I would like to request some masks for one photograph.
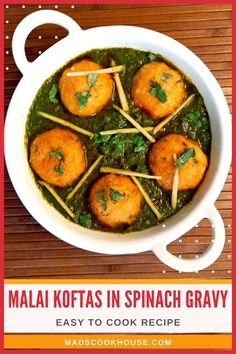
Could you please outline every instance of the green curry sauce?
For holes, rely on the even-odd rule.
[[[65,67],[82,58],[88,58],[108,68],[112,57],[117,65],[126,64],[126,70],[120,74],[121,81],[127,97],[130,109],[130,115],[143,126],[153,126],[157,124],[157,120],[152,119],[148,114],[135,107],[130,97],[130,90],[133,76],[141,66],[151,61],[167,61],[161,57],[147,52],[126,48],[110,48],[108,49],[96,49],[88,52],[76,58],[64,67],[58,70],[53,76],[46,80],[35,97],[28,116],[26,128],[26,139],[28,148],[36,136],[59,125],[38,115],[39,110],[67,120],[72,123],[92,132],[97,133],[103,130],[108,130],[132,127],[130,123],[118,112],[112,108],[112,104],[120,105],[116,91],[109,104],[97,114],[91,117],[78,117],[70,114],[62,104],[58,92],[52,100],[49,93],[53,85],[57,84],[60,77]],[[116,168],[129,169],[137,172],[150,173],[147,165],[146,156],[151,144],[147,139],[140,134],[122,134],[112,135],[107,142],[96,134],[93,139],[78,133],[79,138],[86,148],[87,162],[89,167],[100,154],[104,155],[102,165]],[[202,98],[193,84],[185,77],[188,93],[195,93],[195,98],[165,126],[165,130],[156,134],[155,139],[157,140],[162,136],[169,133],[178,133],[196,141],[209,158],[210,153],[211,137],[209,117]],[[196,189],[178,193],[177,209],[173,210],[171,206],[171,192],[162,188],[153,180],[142,178],[139,180],[145,190],[151,197],[153,202],[162,215],[160,222],[150,208],[144,201],[139,215],[132,225],[112,230],[116,232],[128,232],[142,230],[159,224],[177,212],[192,199]],[[69,208],[76,214],[76,223],[99,230],[110,231],[111,229],[101,226],[91,214],[87,202],[88,190],[93,183],[101,175],[98,166],[68,203]],[[71,219],[45,187],[41,186],[38,182],[38,176],[34,175],[38,186],[49,203],[68,219]],[[64,201],[68,194],[78,182],[77,180],[72,184],[64,188],[55,187],[55,190]]]

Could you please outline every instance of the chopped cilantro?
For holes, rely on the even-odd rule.
[[[95,133],[93,137],[94,143],[99,144],[103,144],[109,141],[111,137],[111,135],[100,135],[99,133]]]
[[[112,140],[113,156],[117,156],[118,155],[123,156],[125,152],[125,147],[124,143],[123,138],[121,135],[117,134],[117,136],[116,134]]]
[[[140,152],[146,150],[147,146],[141,134],[135,134],[133,140],[133,144],[134,152]]]
[[[124,199],[124,195],[120,194],[119,192],[112,188],[110,190],[110,197],[112,202],[115,203],[116,203]]]
[[[78,220],[79,224],[84,227],[89,228],[91,227],[92,223],[92,217],[90,213],[85,212],[81,212],[79,215]]]
[[[154,88],[157,86],[157,82],[153,80],[150,81],[150,85],[153,89]]]
[[[201,115],[202,114],[198,111],[192,111],[188,113],[185,116],[186,118],[191,120],[197,128],[201,128],[202,127],[202,123],[200,119]]]
[[[152,53],[148,53],[147,56],[150,62],[151,61],[155,61],[157,59],[156,55]]]
[[[160,84],[152,80],[151,79],[150,84],[151,89],[148,91],[157,98],[161,103],[165,103],[167,101],[167,97],[166,93],[162,88]]]
[[[194,157],[195,155],[195,150],[192,148],[188,150],[179,157],[175,162],[175,164],[179,171],[180,170],[181,170],[188,161],[191,158],[189,157]]]
[[[89,88],[93,87],[95,84],[97,79],[97,75],[99,74],[92,73],[88,75],[88,84]]]
[[[88,100],[91,95],[90,91],[89,90],[87,91],[81,93],[81,92],[76,93],[75,95],[78,101],[79,107],[80,111],[81,110],[86,107],[86,104]]]
[[[62,153],[62,148],[57,149],[59,150],[51,150],[53,151],[49,152],[49,156],[52,157],[56,157],[62,162],[66,161],[65,160],[65,158],[63,154]]]
[[[48,94],[49,101],[52,103],[57,104],[58,104],[57,91],[58,93],[57,85],[55,84],[53,84]]]
[[[101,203],[103,206],[105,211],[107,208],[107,201],[104,195],[104,189],[101,189],[97,191],[96,194],[97,201]]]
[[[60,166],[55,166],[54,168],[54,172],[59,173],[57,174],[63,175],[64,171],[64,169]]]
[[[52,150],[49,154],[50,157],[54,157],[58,158],[60,162],[59,167],[58,165],[54,166],[54,172],[59,173],[57,174],[63,175],[64,171],[65,170],[61,167],[61,163],[65,161],[65,157],[64,156],[62,153],[62,148],[57,149],[59,150]]]
[[[95,133],[93,139],[94,143],[99,145],[99,147],[101,150],[102,154],[111,156],[109,157],[111,158],[115,158],[119,156],[124,156],[125,152],[125,138],[123,135],[117,134],[113,136],[111,135],[100,135],[99,133]]]
[[[171,77],[173,77],[173,75],[169,73],[163,72],[161,76],[161,80],[166,83],[167,83],[168,79]]]

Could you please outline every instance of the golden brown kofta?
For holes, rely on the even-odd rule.
[[[110,74],[98,74],[95,78],[93,84],[89,83],[89,76],[67,76],[67,72],[73,72],[96,70],[102,69],[102,67],[93,61],[84,59],[71,65],[71,66],[64,71],[59,81],[59,87],[60,95],[63,105],[73,114],[79,116],[90,116],[95,114],[99,112],[108,102],[112,95],[113,89],[113,82],[112,78]],[[78,95],[81,95],[79,100]]]
[[[78,178],[84,171],[86,167],[85,149],[79,140],[77,135],[66,129],[55,128],[39,135],[34,139],[30,147],[30,163],[33,170],[39,175],[41,179],[55,186],[62,187],[68,185]]]
[[[113,228],[125,224],[131,224],[138,215],[141,209],[142,195],[137,187],[129,177],[120,175],[110,174],[106,174],[97,180],[93,185],[90,191],[88,200],[90,209],[97,219],[102,225],[108,226]]]
[[[175,154],[177,159],[188,150],[192,148],[195,150],[195,156],[190,157],[189,159],[179,171],[179,179],[178,190],[181,191],[195,188],[199,184],[203,177],[206,169],[208,165],[208,161],[207,157],[196,142],[190,140],[179,134],[167,134],[151,146],[148,156],[148,164],[153,175],[157,175],[163,178],[157,182],[164,188],[170,190],[172,189],[173,181],[176,169],[174,158]]]
[[[153,118],[157,119],[165,117],[172,113],[180,104],[186,96],[185,83],[180,73],[163,62],[152,62],[142,66],[134,76],[131,91],[131,96],[136,106],[146,111]],[[149,91],[153,89],[155,90],[151,92],[158,92],[158,97]]]

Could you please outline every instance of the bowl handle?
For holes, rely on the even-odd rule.
[[[14,59],[18,67],[23,75],[29,68],[32,63],[27,60],[25,52],[25,43],[28,36],[32,30],[41,25],[49,23],[58,25],[68,30],[70,36],[78,36],[78,33],[82,31],[79,25],[70,17],[60,12],[52,10],[41,10],[32,13],[24,18],[17,26],[13,36],[12,43],[12,50]],[[58,43],[54,44],[55,47]]]
[[[154,253],[163,263],[176,270],[183,272],[195,272],[206,268],[212,264],[220,255],[223,249],[225,241],[225,233],[224,224],[221,216],[217,209],[213,206],[207,209],[204,214],[203,218],[208,218],[213,226],[212,227],[212,241],[204,253],[197,258],[193,259],[185,259],[179,258],[170,253],[167,249],[168,243],[164,244],[158,244],[152,248]]]

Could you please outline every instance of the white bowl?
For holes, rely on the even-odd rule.
[[[42,10],[33,13],[26,17],[17,27],[13,37],[12,48],[15,61],[23,76],[14,93],[8,109],[5,126],[5,155],[8,171],[14,187],[20,199],[31,214],[43,227],[62,240],[75,246],[91,251],[109,254],[124,254],[135,253],[152,250],[160,260],[169,266],[179,271],[192,272],[205,268],[212,264],[220,255],[224,246],[225,234],[223,221],[214,204],[225,182],[231,161],[231,118],[225,98],[220,87],[214,77],[201,60],[183,45],[169,37],[154,31],[142,28],[130,26],[119,26],[97,27],[83,31],[74,20],[62,13],[50,10]],[[212,145],[209,168],[205,177],[192,201],[175,216],[166,221],[165,226],[161,225],[142,231],[132,233],[128,235],[112,234],[85,229],[67,220],[44,200],[33,178],[29,167],[24,140],[26,119],[33,100],[44,81],[69,60],[88,50],[95,48],[107,48],[110,47],[131,47],[160,54],[173,63],[189,77],[204,99],[210,118],[212,137]],[[196,259],[180,259],[167,251],[168,244],[177,239],[193,227],[203,218],[208,218],[213,225],[212,232],[212,242],[206,251]],[[28,62],[25,55],[25,41],[30,32],[36,27],[46,23],[52,23],[60,25],[68,30],[69,34],[42,54],[33,62]]]

